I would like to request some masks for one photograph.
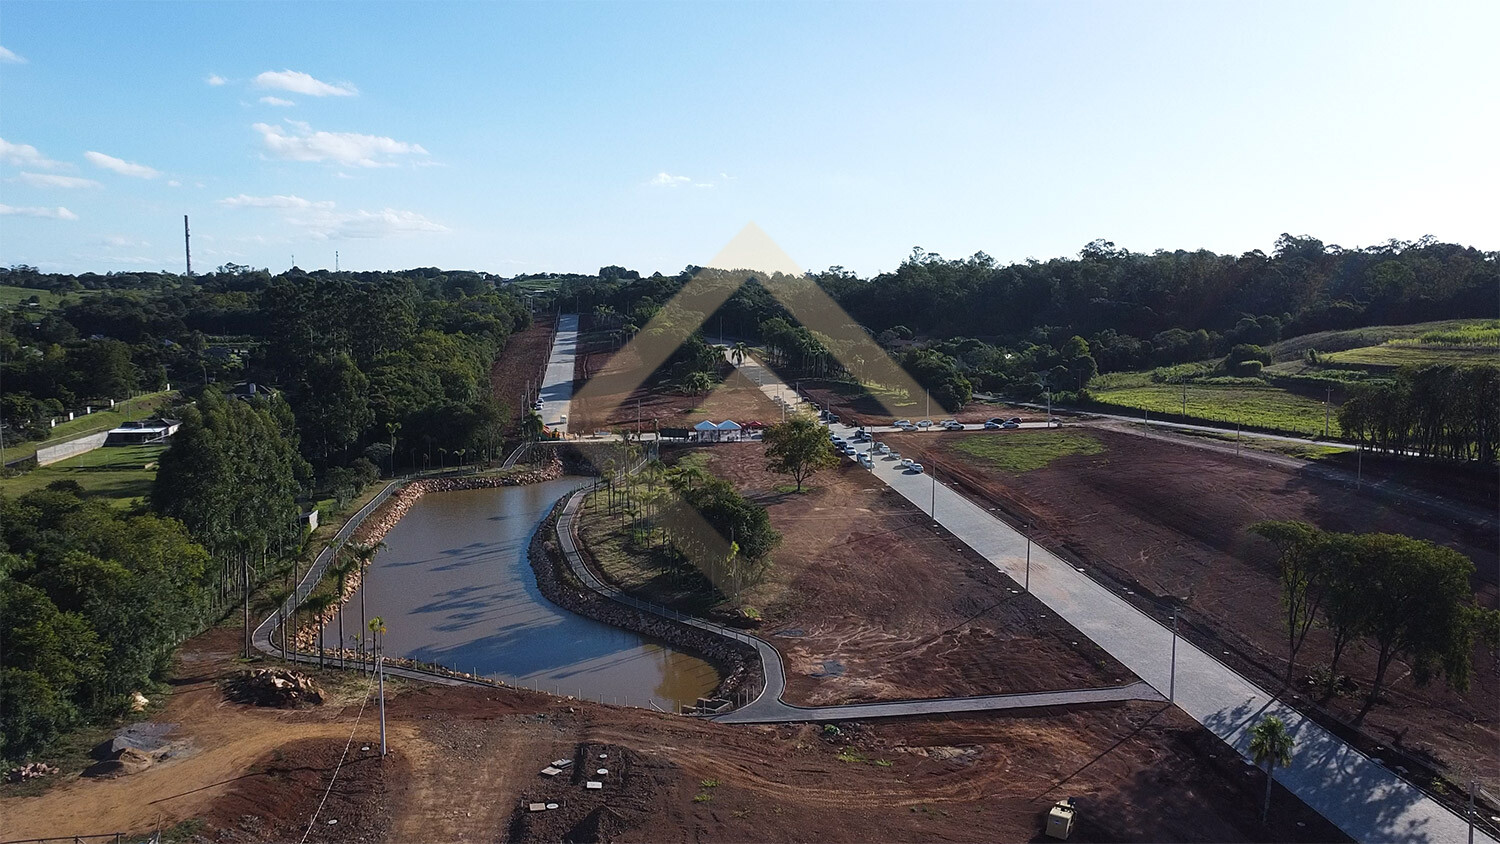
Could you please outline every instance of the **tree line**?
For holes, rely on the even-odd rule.
[[[176,644],[198,631],[215,616],[211,556],[178,521],[151,513],[123,513],[100,501],[84,500],[76,482],[61,481],[14,499],[0,496],[0,647],[5,657],[0,669],[0,759],[17,760],[49,743],[64,731],[88,719],[124,712],[130,695],[162,677]]]
[[[1402,369],[1391,379],[1374,380],[1350,385],[1348,397],[1338,410],[1338,420],[1346,436],[1375,451],[1494,464],[1500,444],[1500,366],[1442,364]]]
[[[1282,591],[1288,662],[1286,681],[1293,681],[1298,656],[1311,629],[1321,626],[1331,635],[1331,648],[1321,683],[1325,699],[1337,694],[1345,684],[1339,668],[1353,646],[1367,644],[1376,654],[1375,670],[1354,723],[1358,727],[1388,687],[1390,667],[1399,660],[1409,665],[1414,682],[1421,687],[1440,676],[1457,691],[1467,690],[1476,638],[1483,638],[1492,650],[1500,646],[1500,611],[1483,609],[1475,603],[1471,583],[1475,565],[1464,555],[1454,550],[1399,534],[1349,534],[1323,531],[1299,521],[1265,521],[1250,526],[1249,531],[1269,541],[1277,550],[1277,572]]]

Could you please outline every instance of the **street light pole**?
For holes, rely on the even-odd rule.
[[[1178,612],[1174,610],[1172,618],[1172,636],[1171,663],[1169,685],[1169,702],[1175,702],[1175,665],[1177,648],[1178,632]]]
[[[931,501],[929,514],[935,521],[935,491],[936,487],[935,468],[935,464],[933,465],[931,474],[932,482],[932,488]]]
[[[1028,522],[1026,525],[1026,537],[1027,543],[1025,565],[1025,579],[1024,588],[1029,594],[1029,575],[1031,555],[1031,534],[1032,524]]]

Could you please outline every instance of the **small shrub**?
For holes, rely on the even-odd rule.
[[[706,793],[699,793],[693,797],[693,802],[698,803],[704,803],[711,802],[713,798],[712,794]]]
[[[700,782],[700,786],[705,789],[710,789],[718,787],[721,783],[720,780],[711,778],[709,779],[705,779]]]

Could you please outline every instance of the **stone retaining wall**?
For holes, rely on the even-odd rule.
[[[760,660],[754,649],[747,644],[616,602],[585,587],[577,581],[568,567],[556,538],[557,520],[566,499],[557,504],[534,536],[529,548],[530,564],[537,578],[539,589],[548,600],[569,611],[627,630],[663,641],[676,649],[690,653],[712,664],[721,674],[721,682],[711,697],[730,698],[739,690],[749,690],[752,696],[762,685]]]

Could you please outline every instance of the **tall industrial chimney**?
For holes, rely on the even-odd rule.
[[[186,264],[186,273],[188,277],[192,276],[190,244],[189,221],[188,215],[184,215],[184,240]]]

